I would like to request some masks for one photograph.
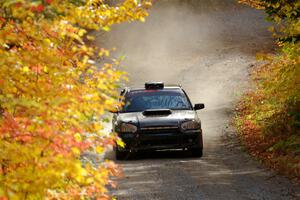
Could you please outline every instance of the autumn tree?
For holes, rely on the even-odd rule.
[[[255,83],[254,89],[245,94],[238,108],[237,119],[237,123],[240,131],[244,137],[244,141],[251,153],[266,161],[269,165],[291,176],[300,180],[300,168],[299,164],[300,160],[299,154],[300,150],[300,56],[300,1],[288,0],[240,0],[240,2],[245,3],[257,9],[261,9],[265,11],[268,19],[274,23],[270,30],[276,39],[277,49],[274,53],[264,54],[258,54],[258,58],[264,60],[263,64],[258,67],[252,72],[252,76]]]
[[[112,109],[118,95],[115,91],[124,74],[116,68],[120,62],[116,59],[110,59],[105,63],[97,61],[109,56],[108,50],[86,44],[94,37],[89,33],[94,30],[101,31],[108,31],[113,24],[128,21],[138,20],[143,21],[147,14],[146,9],[152,4],[147,0],[126,0],[111,7],[104,0],[1,0],[0,5],[0,111],[0,199],[68,199],[107,198],[106,185],[112,184],[108,177],[117,173],[116,166],[110,161],[101,162],[96,165],[90,162],[82,163],[80,157],[81,153],[85,151],[94,151],[101,154],[108,144],[114,144],[116,137],[103,132],[103,114],[108,110]]]

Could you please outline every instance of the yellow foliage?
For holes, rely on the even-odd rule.
[[[2,0],[0,4],[0,137],[0,198],[17,199],[79,199],[107,197],[105,185],[109,184],[108,178],[118,172],[107,163],[101,163],[97,166],[87,163],[83,165],[80,159],[80,153],[96,148],[97,153],[102,153],[113,138],[109,138],[103,133],[102,116],[104,112],[113,108],[117,102],[118,95],[116,89],[124,74],[117,69],[118,61],[113,60],[100,66],[95,65],[95,61],[100,56],[109,56],[109,50],[91,47],[84,42],[95,38],[88,35],[88,30],[109,30],[112,24],[128,21],[139,20],[143,21],[147,14],[146,10],[151,3],[147,1],[126,0],[121,4],[114,6],[109,6],[101,0],[20,0],[16,1]]]

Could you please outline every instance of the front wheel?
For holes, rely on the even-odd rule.
[[[194,157],[202,157],[203,155],[203,149],[201,148],[194,148],[190,149],[190,151]]]
[[[119,149],[117,147],[115,150],[116,160],[124,160],[127,156],[128,152],[124,151],[117,150]]]

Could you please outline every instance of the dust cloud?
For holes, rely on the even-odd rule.
[[[150,16],[147,18],[145,23],[137,22],[126,24],[116,25],[112,27],[112,31],[103,37],[99,37],[99,43],[107,47],[117,47],[116,57],[123,55],[126,58],[122,65],[124,70],[129,73],[130,82],[129,85],[140,86],[146,81],[162,81],[175,84],[184,84],[183,76],[178,76],[180,72],[188,69],[192,65],[200,59],[205,59],[208,54],[213,54],[220,49],[228,48],[233,45],[238,46],[246,41],[251,41],[251,38],[258,34],[267,34],[261,31],[262,24],[251,23],[255,20],[245,18],[240,15],[246,15],[257,19],[256,13],[249,9],[245,9],[239,5],[235,1],[211,0],[189,0],[185,1],[175,0],[162,0],[155,3],[150,12]],[[205,73],[197,75],[205,76]]]

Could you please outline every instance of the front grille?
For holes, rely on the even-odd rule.
[[[144,140],[140,141],[140,145],[143,146],[149,147],[150,146],[154,146],[169,145],[173,145],[180,144],[180,143],[178,139],[179,138],[170,138],[166,139],[159,139],[153,140],[155,139],[149,140]]]
[[[179,129],[177,126],[157,126],[153,127],[144,127],[140,129],[142,133],[148,134],[147,133],[153,134],[170,133],[178,133]]]

